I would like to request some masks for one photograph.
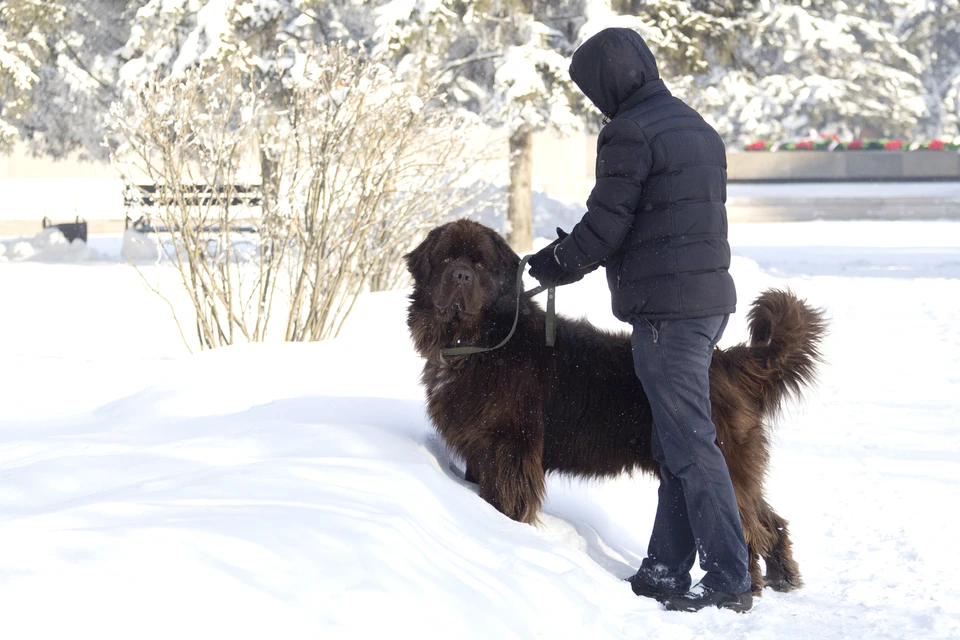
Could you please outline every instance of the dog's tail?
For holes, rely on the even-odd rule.
[[[824,361],[820,349],[827,330],[827,323],[822,310],[813,308],[789,291],[768,289],[757,298],[747,315],[751,341],[747,349],[748,361],[742,372],[750,378],[749,383],[756,394],[761,411],[768,416],[778,414],[787,395],[798,396],[804,387],[810,386],[816,381],[818,365]]]

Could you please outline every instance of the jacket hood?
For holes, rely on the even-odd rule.
[[[635,95],[648,84],[655,84],[666,88],[659,79],[659,73],[654,56],[642,37],[633,30],[624,28],[607,28],[587,39],[574,53],[570,68],[570,76],[580,89],[606,117],[613,118],[628,101],[634,104],[639,101]]]

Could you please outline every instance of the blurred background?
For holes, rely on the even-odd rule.
[[[822,218],[937,218],[957,216],[957,190],[946,182],[960,181],[960,3],[956,0],[801,1],[653,0],[496,1],[190,0],[4,0],[0,5],[0,203],[0,235],[35,234],[44,216],[59,221],[86,220],[92,233],[121,231],[127,215],[139,216],[123,198],[124,183],[142,184],[144,176],[124,174],[117,166],[130,141],[122,106],[149,84],[196,69],[239,69],[266,104],[247,141],[260,157],[248,182],[262,183],[263,167],[270,178],[271,142],[291,129],[285,108],[299,85],[305,51],[334,44],[388,66],[403,81],[477,119],[484,132],[484,179],[501,190],[486,200],[487,221],[499,222],[519,250],[529,250],[533,234],[552,234],[552,229],[537,228],[533,193],[581,208],[592,185],[595,136],[601,121],[567,76],[570,55],[583,40],[608,25],[634,28],[649,42],[669,89],[702,112],[724,137],[729,153],[731,221]],[[932,182],[942,183],[883,191],[823,182]],[[741,183],[811,183],[807,188],[743,188]]]

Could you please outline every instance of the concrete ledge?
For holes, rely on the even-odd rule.
[[[960,181],[929,181],[840,182],[832,181],[808,182],[795,181],[752,183],[734,183],[729,185],[727,207],[729,220],[733,222],[772,221],[800,221],[821,219],[840,220],[960,220]]]
[[[886,199],[876,198],[865,198],[861,200],[816,198],[807,200],[771,199],[731,199],[727,204],[729,222],[758,222],[832,220],[931,220],[960,219],[960,202],[933,198],[927,199],[899,198]]]
[[[728,180],[732,182],[743,181],[771,181],[775,182],[808,181],[879,181],[960,180],[960,153],[949,151],[875,151],[834,151],[733,152],[728,154]]]
[[[946,179],[958,179],[960,175],[960,153],[954,152],[918,151],[909,154],[903,165],[904,175],[908,180],[922,177]]]

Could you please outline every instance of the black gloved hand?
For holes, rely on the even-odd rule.
[[[554,253],[556,247],[568,234],[558,227],[556,231],[559,238],[536,253],[529,261],[530,275],[539,281],[541,285],[549,287],[563,286],[581,280],[584,276],[585,272],[567,271],[556,259]]]

